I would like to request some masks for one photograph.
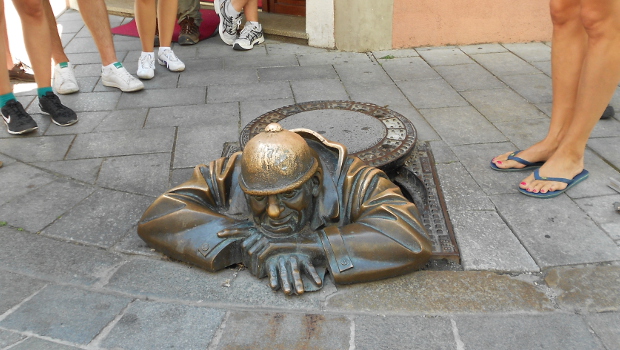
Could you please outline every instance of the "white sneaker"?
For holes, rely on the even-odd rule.
[[[106,86],[119,88],[122,92],[129,92],[136,91],[144,89],[144,84],[139,80],[130,74],[123,66],[121,62],[115,62],[115,63],[102,67],[102,73],[101,78],[102,84]]]
[[[54,66],[53,83],[53,87],[55,91],[59,94],[69,94],[74,93],[79,91],[78,83],[74,73],[73,68],[70,62],[62,62]]]
[[[220,19],[220,22],[218,27],[220,36],[223,41],[228,45],[233,45],[239,34],[237,33],[241,23],[241,13],[236,16],[232,16],[227,13],[226,9],[231,0],[214,0],[214,8]]]
[[[242,51],[249,50],[253,48],[255,44],[260,44],[264,42],[264,37],[262,27],[260,23],[255,25],[248,21],[244,26],[238,38],[234,42],[233,49]]]
[[[154,53],[142,53],[139,59],[137,72],[137,76],[142,79],[152,79],[154,76],[155,68],[154,57]]]
[[[174,53],[171,49],[167,48],[166,49],[160,50],[158,56],[158,63],[167,67],[170,71],[177,72],[185,70],[185,65]]]

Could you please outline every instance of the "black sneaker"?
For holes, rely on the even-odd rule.
[[[1,113],[4,121],[7,126],[7,131],[11,134],[16,135],[31,132],[37,129],[38,127],[36,123],[32,118],[24,109],[20,102],[16,101],[15,99],[11,99],[1,109]]]
[[[42,97],[39,97],[39,106],[42,112],[43,113],[51,116],[52,122],[60,126],[68,126],[74,124],[78,121],[77,116],[75,112],[69,108],[63,105],[58,97],[53,92],[49,91]]]

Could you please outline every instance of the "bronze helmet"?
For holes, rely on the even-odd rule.
[[[239,179],[240,186],[245,193],[252,195],[268,195],[285,192],[298,187],[314,175],[319,165],[317,153],[310,148],[306,142],[300,135],[282,128],[278,123],[270,123],[263,132],[257,135],[248,141],[243,151],[241,161],[241,173]]]

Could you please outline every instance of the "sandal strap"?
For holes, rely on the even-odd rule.
[[[508,160],[512,160],[522,164],[526,166],[530,166],[538,164],[540,162],[530,162],[519,157],[516,157],[517,154],[521,152],[522,151],[518,151],[514,152],[507,157]]]
[[[554,177],[544,177],[540,176],[539,171],[539,169],[537,169],[533,172],[535,180],[551,181],[562,182],[568,184],[573,183],[571,182],[575,179],[560,178]]]

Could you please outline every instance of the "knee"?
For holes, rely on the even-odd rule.
[[[550,0],[550,12],[551,18],[553,25],[561,25],[565,24],[570,21],[579,20],[580,12],[580,6],[579,1],[569,0]]]
[[[583,25],[590,38],[600,37],[606,34],[611,34],[609,33],[615,29],[618,33],[618,26],[610,15],[610,9],[592,6],[588,4],[584,4],[581,9],[580,17]]]
[[[39,21],[43,19],[45,15],[44,9],[41,0],[18,0],[14,1],[14,5],[20,16],[20,17],[24,18],[24,17]]]

